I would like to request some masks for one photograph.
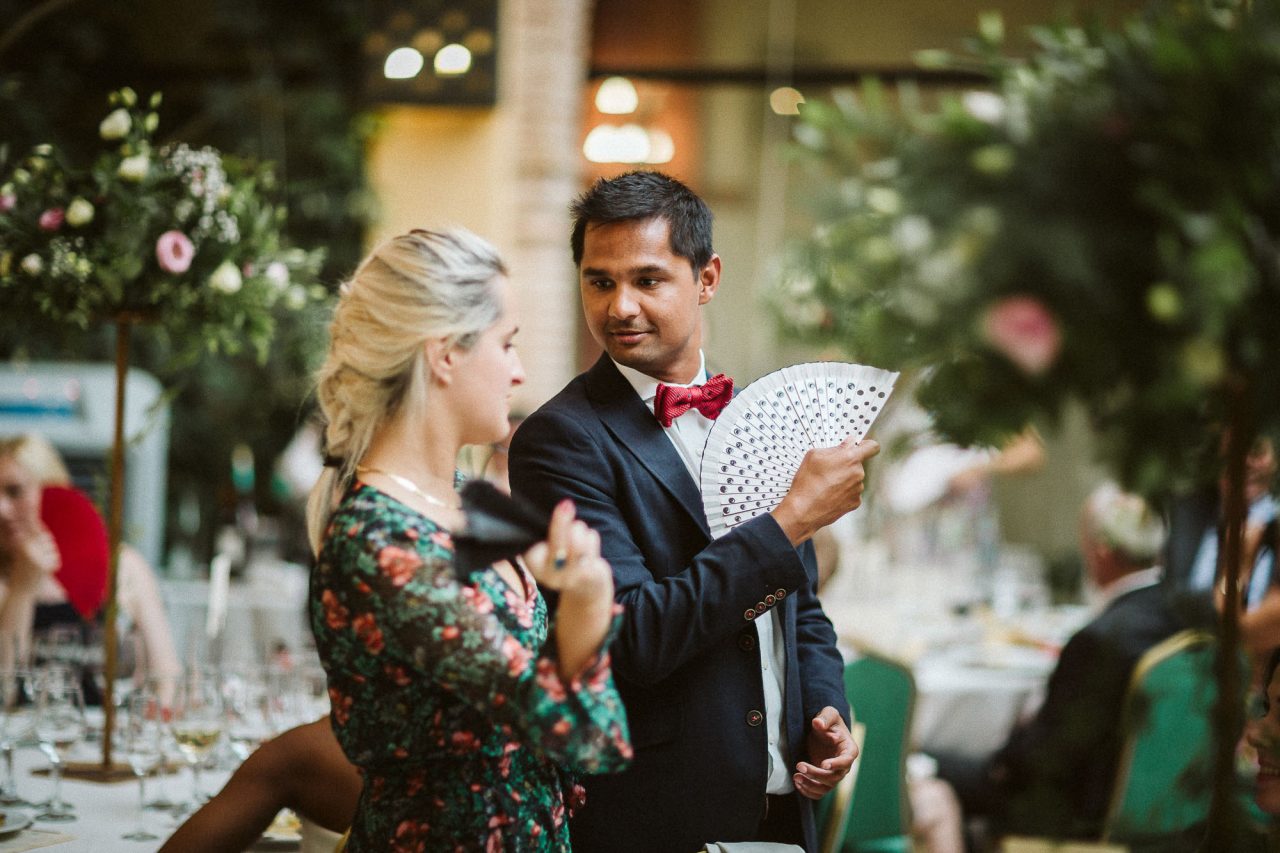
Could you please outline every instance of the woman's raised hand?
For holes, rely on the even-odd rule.
[[[42,523],[29,536],[20,539],[16,544],[14,559],[9,562],[9,573],[5,579],[11,588],[35,589],[45,578],[58,570],[61,562],[59,553],[52,535]]]
[[[612,600],[613,586],[611,567],[600,555],[600,535],[577,519],[573,502],[566,499],[559,503],[552,514],[546,541],[536,545],[524,555],[525,562],[541,587],[558,592],[562,598],[603,599]]]

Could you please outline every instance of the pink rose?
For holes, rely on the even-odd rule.
[[[986,341],[1028,375],[1039,376],[1051,367],[1059,353],[1062,341],[1060,328],[1055,318],[1040,301],[1028,296],[1014,296],[1003,299],[988,309],[981,320],[982,334]]]
[[[10,211],[15,207],[17,202],[16,195],[12,193],[0,193],[0,213]]]
[[[58,207],[45,210],[40,216],[38,222],[39,227],[43,230],[51,232],[59,230],[64,223],[65,215],[63,208]]]
[[[188,270],[194,257],[194,248],[189,238],[179,230],[171,230],[161,234],[156,243],[155,251],[157,260],[162,270],[174,274],[182,274]]]

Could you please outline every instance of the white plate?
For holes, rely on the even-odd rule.
[[[32,818],[24,812],[12,810],[2,810],[0,814],[4,819],[3,824],[0,824],[0,838],[11,836],[31,826],[33,822]]]

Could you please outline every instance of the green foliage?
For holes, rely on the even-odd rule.
[[[821,187],[815,229],[797,246],[776,293],[784,332],[843,346],[854,358],[925,373],[920,396],[944,436],[965,443],[995,443],[1031,422],[1056,420],[1070,398],[1083,401],[1099,431],[1106,460],[1125,483],[1151,494],[1187,478],[1210,479],[1228,388],[1245,389],[1256,425],[1265,431],[1280,423],[1280,95],[1280,20],[1274,3],[1257,3],[1248,14],[1198,3],[1160,3],[1119,30],[1062,26],[1034,30],[1035,51],[1025,60],[1001,55],[1001,27],[986,21],[969,57],[947,61],[989,74],[990,91],[952,93],[929,105],[910,87],[889,95],[877,84],[803,107],[796,132],[799,154]]]

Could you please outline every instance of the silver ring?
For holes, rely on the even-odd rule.
[[[553,565],[554,570],[559,571],[564,569],[567,563],[567,552],[563,550],[559,550],[554,554]]]

